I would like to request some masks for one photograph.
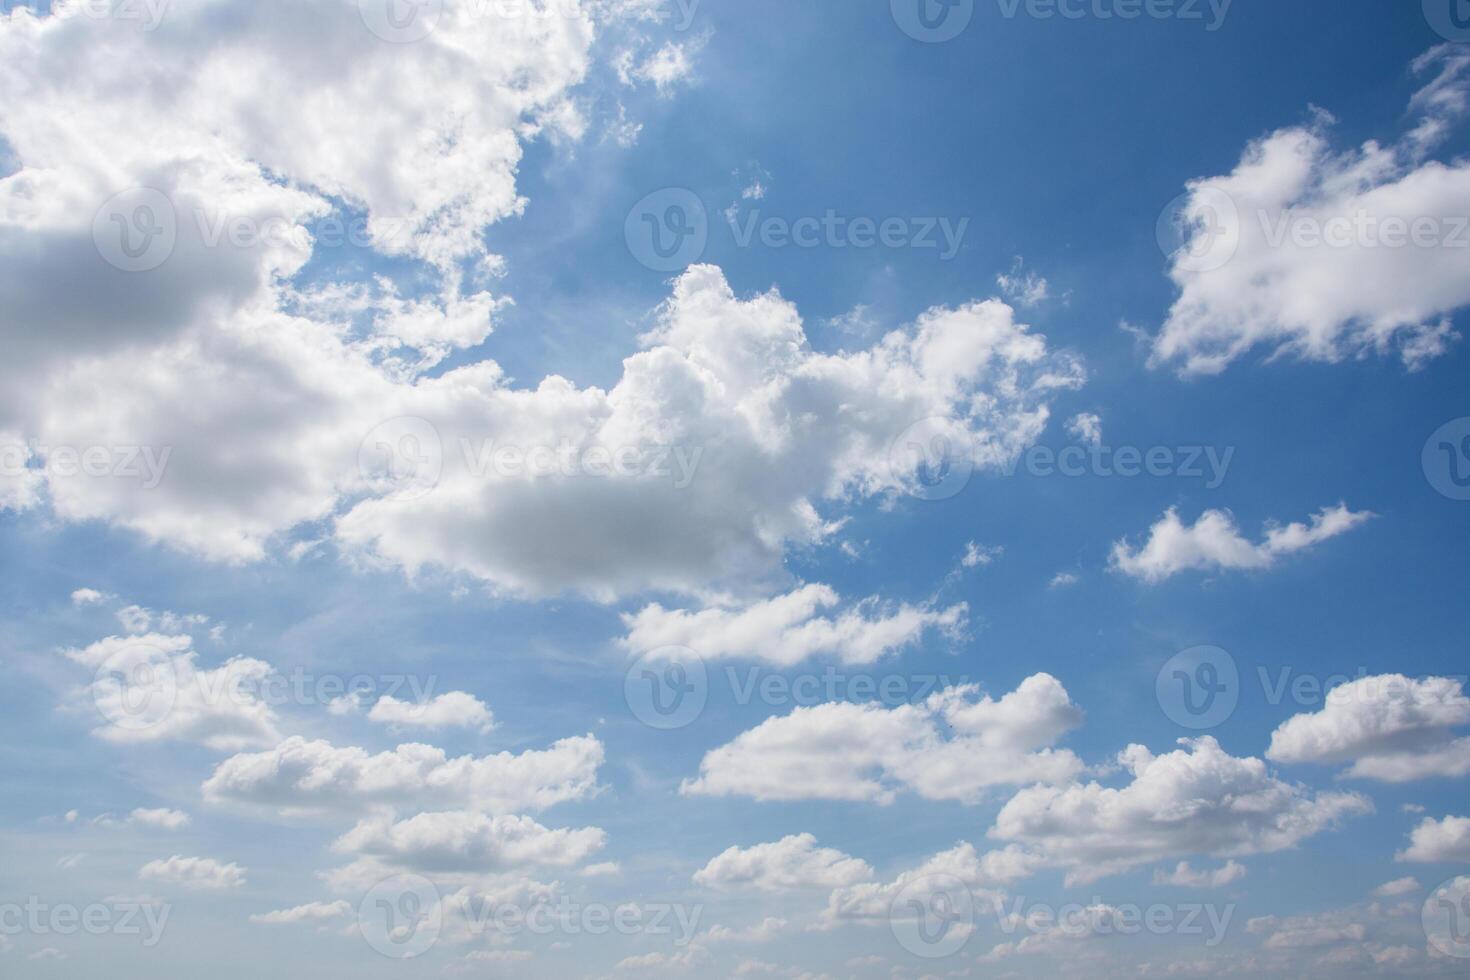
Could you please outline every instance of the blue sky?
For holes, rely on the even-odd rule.
[[[905,0],[844,5],[583,0],[535,17],[452,0],[415,7],[319,0],[286,12],[209,0],[15,8],[0,20],[0,325],[14,358],[0,369],[0,639],[9,679],[0,689],[0,972],[16,976],[524,976],[1459,975],[1470,927],[1470,717],[1461,616],[1470,458],[1464,308],[1470,305],[1470,51],[1434,3],[1160,4],[1171,16],[1105,17],[1130,5],[963,3],[958,35],[932,43],[905,34]],[[661,269],[638,232],[678,200],[708,241]],[[529,473],[524,454],[566,448],[576,471]],[[553,915],[545,930],[474,921],[493,910]],[[593,935],[576,924],[630,906],[632,924]],[[1117,451],[1158,458],[1157,473],[1120,474]],[[97,929],[58,929],[53,911],[91,909]],[[99,471],[68,471],[66,454],[92,451]],[[811,248],[785,240],[828,219]],[[1424,233],[1393,245],[1389,220]],[[1148,911],[1165,925],[1118,929]]]

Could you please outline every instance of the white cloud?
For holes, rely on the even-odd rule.
[[[1188,862],[1182,861],[1171,872],[1155,871],[1153,881],[1157,885],[1168,885],[1191,888],[1219,888],[1242,879],[1248,874],[1246,868],[1232,859],[1218,869],[1194,869]]]
[[[1439,677],[1414,679],[1401,675],[1382,675],[1357,679],[1330,690],[1322,711],[1294,716],[1275,730],[1266,757],[1281,763],[1351,764],[1344,775],[1397,783],[1435,777],[1460,776],[1470,773],[1470,737],[1455,737],[1451,729],[1470,724],[1470,699],[1465,698],[1460,681]]]
[[[419,814],[398,822],[391,813],[378,813],[365,818],[332,845],[336,853],[362,855],[417,871],[503,871],[530,865],[569,866],[581,863],[604,846],[607,834],[596,827],[550,830],[529,817],[509,815],[493,816],[477,812],[456,811]]]
[[[79,588],[71,593],[71,600],[74,605],[88,605],[101,603],[108,598],[107,594],[93,588]]]
[[[719,796],[742,795],[762,800],[828,799],[890,803],[903,788],[931,800],[977,801],[989,787],[1069,780],[1083,768],[1073,752],[1051,748],[1060,737],[1081,723],[1082,715],[1057,679],[1040,673],[1027,679],[1013,692],[996,701],[972,685],[946,689],[919,703],[888,709],[872,704],[837,702],[798,708],[787,716],[771,718],[703,757],[698,778],[684,782],[682,793]]]
[[[1412,876],[1407,876],[1384,883],[1375,889],[1373,895],[1380,897],[1398,897],[1416,892],[1422,888],[1421,884]]]
[[[736,607],[710,607],[697,611],[669,610],[656,603],[622,617],[628,632],[619,642],[624,649],[641,653],[672,645],[692,649],[704,659],[748,658],[788,666],[816,656],[832,656],[847,664],[868,664],[918,643],[927,630],[937,629],[952,637],[963,631],[967,607],[962,603],[938,610],[928,605],[885,606],[875,597],[853,605],[833,618],[818,613],[841,604],[840,597],[829,586],[813,584],[800,587],[790,593]]]
[[[64,651],[68,658],[97,672],[86,691],[105,723],[92,731],[99,737],[122,745],[173,740],[195,742],[216,751],[228,752],[271,744],[281,739],[276,712],[260,695],[259,683],[275,673],[269,663],[237,656],[212,669],[201,668],[190,638],[152,633],[125,637],[111,636],[83,648]]]
[[[382,696],[368,713],[368,720],[398,727],[417,727],[435,730],[454,727],[477,728],[484,732],[494,729],[493,716],[487,706],[472,695],[462,692],[449,692],[420,703],[401,701],[389,695]]]
[[[140,869],[139,877],[144,880],[178,884],[190,889],[205,890],[224,890],[240,887],[246,883],[245,870],[235,863],[225,864],[210,858],[173,856],[167,859],[151,861]]]
[[[1459,863],[1470,862],[1470,818],[1447,816],[1443,820],[1425,819],[1411,833],[1410,846],[1396,856],[1398,861],[1424,863]]]
[[[133,810],[129,817],[129,822],[149,827],[168,830],[178,830],[189,826],[191,822],[190,815],[182,811],[164,808],[152,809],[139,808]]]
[[[1368,799],[1353,793],[1324,793],[1316,795],[1270,776],[1262,759],[1230,757],[1212,737],[1181,741],[1182,748],[1158,757],[1136,744],[1118,755],[1133,781],[1118,789],[1094,782],[1064,786],[1037,786],[1021,790],[1000,810],[991,836],[1032,846],[1069,870],[1069,880],[1082,883],[1129,870],[1142,864],[1193,855],[1226,858],[1281,851],[1334,826],[1343,818],[1372,810]]]
[[[1001,546],[983,546],[971,541],[966,544],[965,553],[961,559],[961,567],[966,568],[973,568],[988,565],[1001,556],[1005,549]]]
[[[376,804],[407,806],[443,805],[503,814],[543,809],[559,802],[584,798],[594,793],[605,749],[591,735],[560,740],[544,750],[449,758],[441,748],[411,743],[373,756],[360,747],[336,747],[327,742],[291,737],[265,753],[235,755],[221,763],[202,787],[207,801],[263,805],[288,814],[357,809]]]
[[[268,925],[319,924],[349,917],[353,914],[353,907],[345,900],[338,900],[330,903],[314,902],[299,906],[248,916],[251,923]]]
[[[1285,526],[1267,525],[1264,541],[1253,543],[1240,534],[1230,513],[1222,510],[1206,510],[1193,526],[1184,526],[1175,508],[1170,508],[1150,530],[1148,540],[1141,549],[1136,550],[1125,540],[1116,541],[1111,554],[1111,568],[1150,583],[1156,583],[1186,570],[1268,569],[1279,559],[1356,528],[1373,516],[1367,512],[1353,512],[1341,505],[1323,510],[1312,517],[1310,525],[1295,522]]]
[[[997,275],[997,283],[1004,297],[1023,308],[1031,308],[1039,305],[1049,297],[1049,285],[1047,280],[1034,272],[1025,270],[1023,260],[1017,257],[1009,274],[1004,273]]]
[[[1049,589],[1057,589],[1069,587],[1076,584],[1080,581],[1080,577],[1077,573],[1063,571],[1055,574],[1048,584]]]
[[[874,870],[865,862],[832,848],[819,847],[813,834],[805,833],[785,837],[775,842],[759,844],[748,848],[731,847],[710,861],[692,877],[696,884],[717,889],[751,888],[768,892],[781,892],[812,888],[832,888],[869,880]]]
[[[896,913],[895,902],[900,896],[910,899],[941,891],[951,882],[956,879],[974,893],[974,898],[981,903],[998,901],[1001,895],[998,889],[1029,876],[1046,863],[1039,856],[1016,846],[979,854],[971,843],[962,842],[951,849],[938,853],[917,867],[901,873],[890,882],[864,882],[837,888],[832,893],[818,923],[819,928],[831,928],[847,921],[886,922]]]
[[[1254,348],[1320,362],[1395,349],[1411,367],[1443,352],[1454,337],[1447,317],[1470,302],[1470,237],[1460,217],[1470,188],[1470,163],[1459,159],[1448,164],[1426,157],[1465,113],[1470,56],[1460,45],[1445,44],[1415,62],[1416,72],[1438,75],[1411,103],[1420,121],[1413,131],[1389,147],[1370,140],[1358,149],[1334,153],[1327,138],[1332,119],[1320,111],[1312,126],[1282,129],[1250,145],[1232,174],[1191,181],[1185,214],[1191,225],[1189,247],[1176,254],[1170,275],[1181,292],[1153,346],[1152,363],[1176,365],[1185,373],[1216,373]],[[1417,220],[1433,227],[1423,234],[1413,231]]]
[[[1100,445],[1102,440],[1101,418],[1095,413],[1079,413],[1069,420],[1067,424],[1067,430],[1074,438],[1091,445]]]
[[[789,924],[787,920],[773,916],[767,916],[758,924],[742,929],[735,929],[720,925],[713,926],[697,938],[699,942],[708,944],[725,942],[738,943],[761,943],[766,942],[785,932]]]

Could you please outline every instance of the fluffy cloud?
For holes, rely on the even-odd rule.
[[[831,618],[818,613],[841,603],[838,594],[827,585],[805,585],[787,594],[733,608],[715,606],[695,612],[667,609],[656,603],[623,618],[628,633],[619,642],[625,649],[641,653],[670,645],[694,649],[703,659],[752,658],[787,667],[813,656],[832,656],[848,664],[868,664],[919,642],[926,631],[935,628],[953,636],[963,629],[967,608],[963,603],[941,609],[905,604],[885,610],[875,596]]]
[[[1054,862],[1069,868],[1069,880],[1082,883],[1128,870],[1142,864],[1195,854],[1232,858],[1284,850],[1317,833],[1334,827],[1342,818],[1372,810],[1367,798],[1352,793],[1324,793],[1316,795],[1270,776],[1263,760],[1228,756],[1212,737],[1181,741],[1182,749],[1156,757],[1141,745],[1130,746],[1118,758],[1133,780],[1121,788],[1105,787],[1096,782],[1064,786],[1038,786],[1021,790],[1000,810],[991,836],[1032,846]]]
[[[696,884],[717,889],[751,888],[769,892],[782,892],[810,888],[832,888],[869,880],[874,870],[865,862],[832,848],[819,847],[813,834],[788,835],[779,841],[759,844],[749,848],[731,847],[710,861],[692,877]]]
[[[473,696],[463,692],[450,692],[420,703],[401,701],[391,696],[384,696],[378,700],[368,714],[369,720],[398,727],[419,727],[433,730],[454,727],[478,728],[484,732],[494,728],[493,715],[485,704]]]
[[[1187,570],[1269,569],[1279,559],[1351,530],[1372,517],[1370,513],[1349,511],[1344,504],[1321,511],[1313,516],[1309,525],[1295,522],[1285,526],[1267,526],[1264,540],[1256,544],[1241,536],[1229,511],[1206,510],[1193,526],[1185,526],[1173,507],[1150,529],[1148,541],[1137,551],[1125,540],[1116,542],[1111,553],[1111,568],[1153,584]]]
[[[87,692],[105,723],[93,731],[106,741],[128,744],[175,740],[196,742],[214,750],[227,752],[273,744],[281,739],[274,710],[260,695],[259,684],[275,672],[269,664],[249,658],[234,658],[213,669],[201,668],[189,637],[153,634],[124,637],[109,637],[81,649],[66,650],[66,657],[96,672]]]
[[[1040,673],[1027,679],[1014,691],[996,701],[972,685],[945,689],[920,703],[887,709],[877,705],[840,702],[800,708],[783,717],[773,717],[704,756],[697,779],[687,780],[680,790],[687,794],[750,796],[760,800],[828,799],[890,803],[903,788],[927,798],[973,802],[991,787],[1039,782],[1064,782],[1083,768],[1074,753],[1050,747],[1065,733],[1080,724],[1082,715],[1057,679]]]
[[[1051,351],[998,301],[930,311],[865,352],[825,355],[812,351],[793,307],[774,293],[738,302],[717,269],[697,267],[681,277],[655,328],[610,389],[579,388],[559,376],[515,388],[492,360],[473,360],[431,378],[426,372],[454,349],[480,344],[504,298],[470,290],[503,263],[485,253],[481,230],[524,209],[514,178],[524,139],[552,129],[576,137],[583,128],[574,89],[587,74],[598,29],[643,5],[561,5],[556,17],[499,17],[485,4],[448,0],[429,35],[413,44],[386,43],[362,6],[349,0],[307,0],[286,17],[226,14],[223,0],[176,2],[155,31],[120,30],[95,18],[36,17],[27,9],[0,21],[0,84],[28,95],[0,106],[0,128],[20,167],[0,182],[0,304],[8,311],[0,425],[36,464],[0,488],[7,506],[32,506],[43,495],[61,519],[106,521],[195,554],[234,563],[262,559],[304,525],[324,521],[353,556],[415,571],[429,565],[468,575],[506,593],[700,591],[711,583],[777,577],[788,546],[822,541],[834,527],[817,509],[913,485],[914,472],[888,464],[888,447],[912,424],[931,416],[983,466],[1009,460],[1043,428],[1050,394],[1082,383],[1078,364]],[[364,215],[366,248],[428,263],[441,286],[437,297],[401,296],[392,282],[323,282],[300,274],[328,245],[327,223]],[[127,273],[103,260],[122,232],[137,246],[172,239],[156,267]],[[634,66],[638,76],[665,88],[687,72],[688,46],[668,45]],[[116,456],[99,472],[62,472],[61,451],[92,447]],[[669,478],[670,446],[693,453],[687,479]],[[507,447],[528,463],[502,468],[492,461]]]
[[[1435,676],[1418,680],[1401,675],[1382,675],[1357,679],[1328,691],[1325,707],[1319,712],[1294,716],[1274,731],[1266,757],[1281,763],[1350,764],[1346,776],[1398,783],[1427,778],[1470,774],[1470,737],[1455,738],[1452,729],[1470,724],[1470,701],[1463,693],[1461,681]]]
[[[245,884],[245,870],[235,863],[225,864],[210,858],[173,856],[167,859],[151,861],[139,870],[139,877],[144,880],[177,884],[190,889],[201,890],[225,890],[239,887]]]
[[[1387,882],[1375,889],[1373,895],[1380,897],[1398,897],[1418,891],[1423,887],[1414,877],[1408,876]]]
[[[329,903],[314,902],[299,906],[249,916],[249,921],[256,924],[275,925],[288,925],[304,923],[319,924],[345,918],[353,913],[353,907],[343,899]]]
[[[998,902],[1001,896],[1000,888],[1028,876],[1046,863],[1039,855],[1015,846],[979,854],[971,843],[963,842],[948,850],[938,853],[917,867],[903,872],[890,882],[863,882],[838,888],[833,891],[819,920],[819,927],[830,928],[848,921],[867,922],[886,922],[900,910],[894,904],[899,898],[914,899],[937,893],[956,880],[982,901]]]
[[[420,871],[502,871],[529,865],[569,866],[580,863],[603,847],[607,836],[600,828],[548,829],[529,817],[508,815],[494,816],[473,812],[456,811],[420,814],[398,822],[392,814],[382,813],[365,818],[333,844],[334,852],[369,856],[393,865]]]
[[[1443,820],[1425,819],[1412,831],[1410,846],[1396,856],[1399,861],[1425,863],[1470,862],[1470,818],[1447,816]]]
[[[1414,70],[1434,78],[1412,101],[1418,125],[1393,146],[1370,141],[1357,150],[1334,152],[1327,137],[1332,118],[1319,111],[1315,125],[1282,129],[1250,145],[1232,174],[1193,181],[1183,210],[1189,241],[1174,257],[1170,275],[1181,291],[1153,345],[1152,363],[1178,366],[1184,373],[1216,373],[1254,348],[1318,361],[1334,361],[1344,356],[1396,350],[1411,367],[1443,352],[1454,337],[1448,315],[1470,303],[1470,230],[1464,225],[1464,201],[1470,193],[1470,164],[1460,159],[1447,164],[1427,157],[1465,113],[1470,56],[1460,45],[1446,44],[1417,59]]]
[[[1244,878],[1248,872],[1244,866],[1233,860],[1218,869],[1193,869],[1188,862],[1180,861],[1172,872],[1156,871],[1153,880],[1155,884],[1192,888],[1219,888]]]
[[[440,805],[502,814],[544,809],[560,802],[587,797],[597,789],[597,772],[605,756],[602,744],[591,735],[561,740],[544,750],[451,758],[440,748],[410,743],[373,756],[360,747],[341,747],[293,736],[267,752],[236,755],[222,762],[202,787],[206,799],[216,803],[231,802],[268,806],[288,815],[358,809],[377,804],[403,806]]]

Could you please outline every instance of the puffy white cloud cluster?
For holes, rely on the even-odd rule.
[[[834,888],[868,880],[873,876],[873,870],[866,862],[832,848],[820,847],[812,833],[786,836],[777,842],[759,844],[748,848],[732,847],[712,859],[692,877],[696,884],[718,889],[749,888],[769,892],[781,892],[812,888]]]
[[[947,688],[920,703],[896,707],[840,702],[798,708],[786,716],[771,718],[704,756],[698,777],[682,784],[682,793],[721,796],[740,795],[762,800],[845,800],[890,803],[902,789],[931,800],[977,801],[989,788],[1038,782],[1066,782],[1081,771],[1082,763],[1071,751],[1052,748],[1058,738],[1081,723],[1082,715],[1056,678],[1038,673],[997,701],[971,685]]]
[[[1266,757],[1281,763],[1349,764],[1346,776],[1397,783],[1437,777],[1458,777],[1470,773],[1470,736],[1455,737],[1454,729],[1470,725],[1470,698],[1465,697],[1462,681],[1441,677],[1416,679],[1394,674],[1360,678],[1330,690],[1321,711],[1293,716],[1274,731]]]
[[[334,852],[371,857],[388,864],[418,871],[475,871],[500,872],[533,865],[566,866],[577,864],[599,851],[605,844],[606,834],[598,828],[549,829],[529,817],[510,815],[492,816],[478,811],[423,812],[402,821],[389,812],[376,813],[362,820],[333,844]]]
[[[1398,860],[1408,862],[1431,863],[1457,863],[1470,862],[1470,818],[1448,816],[1439,821],[1428,817],[1411,831],[1410,846],[1398,854]]]
[[[1057,786],[1036,786],[1020,790],[998,813],[992,837],[1033,847],[1053,863],[1068,868],[1068,881],[1084,883],[1149,863],[1196,854],[1224,858],[1282,851],[1338,824],[1345,817],[1371,811],[1369,800],[1354,793],[1313,793],[1273,777],[1261,759],[1230,757],[1212,737],[1181,741],[1182,749],[1157,756],[1137,744],[1120,753],[1118,760],[1132,776],[1131,782],[1117,789],[1094,782]]]
[[[379,699],[368,713],[368,720],[396,727],[416,727],[430,729],[462,727],[490,731],[494,726],[493,714],[485,704],[474,696],[464,692],[449,692],[421,702],[402,701],[387,694]]]
[[[1111,565],[1115,570],[1150,583],[1156,583],[1186,570],[1208,571],[1270,568],[1282,557],[1298,552],[1357,527],[1374,516],[1367,512],[1353,512],[1341,504],[1313,515],[1310,524],[1294,522],[1285,526],[1268,526],[1262,542],[1251,542],[1240,533],[1230,512],[1212,509],[1205,511],[1193,526],[1186,526],[1172,507],[1150,529],[1147,542],[1137,550],[1125,540],[1116,541],[1111,554]]]
[[[1446,44],[1417,59],[1414,68],[1433,79],[1411,102],[1417,125],[1394,145],[1369,141],[1356,150],[1334,151],[1327,137],[1332,118],[1319,111],[1313,125],[1284,128],[1250,144],[1231,174],[1192,181],[1182,213],[1188,226],[1186,246],[1175,254],[1170,274],[1180,292],[1153,344],[1152,362],[1196,374],[1216,373],[1255,348],[1311,360],[1335,361],[1345,356],[1396,351],[1411,368],[1442,353],[1455,338],[1449,315],[1470,304],[1470,229],[1465,222],[1464,202],[1470,194],[1470,164],[1460,158],[1446,163],[1428,157],[1465,114],[1470,83],[1470,56],[1461,45]]]
[[[955,637],[964,628],[967,606],[962,603],[940,609],[925,605],[904,604],[886,609],[877,597],[860,602],[833,617],[819,614],[841,603],[839,595],[827,585],[808,584],[786,594],[733,607],[714,603],[698,611],[670,610],[654,602],[635,614],[623,615],[627,633],[619,642],[627,650],[642,653],[668,646],[691,648],[704,659],[746,658],[787,666],[818,656],[833,657],[846,664],[868,664],[918,643],[931,628]]]
[[[202,786],[206,801],[266,806],[288,815],[348,811],[374,805],[475,809],[496,815],[541,810],[560,802],[584,798],[595,792],[604,750],[600,741],[591,735],[560,740],[544,750],[449,758],[443,749],[421,744],[407,744],[374,755],[357,746],[339,747],[325,741],[293,736],[268,751],[235,755],[222,762]]]
[[[152,861],[144,865],[138,873],[142,880],[181,885],[186,888],[198,890],[226,890],[240,887],[246,883],[245,870],[235,863],[223,863],[211,858],[195,857],[183,857],[175,855],[169,858]]]

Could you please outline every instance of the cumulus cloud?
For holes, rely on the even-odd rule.
[[[269,663],[237,656],[212,669],[202,667],[189,637],[151,633],[126,637],[110,636],[83,648],[64,651],[68,659],[96,671],[86,691],[105,723],[92,731],[109,742],[131,744],[174,740],[195,742],[213,750],[230,752],[279,742],[278,718],[272,707],[260,696],[259,684],[275,672]]]
[[[1411,894],[1421,889],[1422,885],[1413,876],[1407,876],[1384,883],[1374,890],[1373,894],[1378,897],[1399,897],[1407,894]]]
[[[819,614],[841,603],[839,595],[829,586],[811,584],[782,595],[736,607],[714,606],[697,611],[669,610],[655,603],[622,618],[628,633],[619,641],[622,648],[641,653],[672,645],[692,649],[704,659],[747,658],[788,666],[816,656],[834,657],[847,664],[868,664],[919,642],[927,631],[935,629],[954,637],[964,628],[967,608],[963,603],[940,609],[925,605],[900,604],[897,608],[886,607],[874,596],[831,617]]]
[[[819,847],[812,833],[786,836],[778,841],[745,848],[733,846],[711,860],[692,877],[696,884],[721,890],[747,888],[770,892],[782,892],[813,888],[832,888],[868,880],[873,876],[873,869],[865,862],[832,848]]]
[[[818,922],[819,928],[831,928],[846,922],[885,922],[906,909],[895,904],[899,898],[923,902],[957,881],[972,892],[978,901],[999,903],[1002,888],[1033,873],[1046,863],[1042,857],[1023,848],[1013,846],[980,854],[970,842],[963,842],[950,849],[936,854],[917,867],[903,872],[889,882],[862,882],[834,889]]]
[[[1133,777],[1128,784],[1116,789],[1094,782],[1064,786],[1035,786],[1019,791],[1002,809],[990,834],[997,839],[1029,845],[1069,870],[1068,881],[1085,883],[1152,862],[1193,855],[1227,858],[1282,851],[1338,824],[1343,818],[1371,811],[1369,800],[1354,793],[1312,793],[1271,776],[1263,760],[1228,756],[1212,737],[1181,741],[1181,749],[1157,757],[1140,744],[1128,747],[1117,760]]]
[[[455,811],[420,814],[398,822],[392,813],[378,813],[363,819],[333,844],[334,852],[372,857],[393,865],[417,871],[503,871],[531,865],[568,866],[580,863],[605,846],[606,833],[595,827],[576,829],[548,829],[529,817],[509,815],[493,816],[476,812]]]
[[[374,755],[359,747],[338,747],[324,741],[292,737],[266,752],[236,755],[222,762],[203,785],[205,800],[217,803],[231,802],[271,807],[287,815],[351,810],[373,805],[414,806],[437,805],[503,814],[544,809],[557,803],[587,797],[597,790],[597,773],[605,755],[601,742],[591,735],[564,739],[543,750],[451,758],[441,749],[421,744],[408,744]]]
[[[422,702],[401,701],[389,695],[382,696],[368,713],[369,720],[397,727],[416,727],[434,730],[454,727],[477,728],[485,732],[494,728],[493,715],[485,704],[473,696],[464,692],[450,692]]]
[[[1470,862],[1470,818],[1449,816],[1441,820],[1427,818],[1412,830],[1409,847],[1397,855],[1398,861],[1425,863],[1457,863]]]
[[[1367,512],[1353,512],[1340,504],[1313,515],[1310,524],[1295,522],[1284,526],[1268,525],[1262,542],[1250,542],[1237,530],[1233,516],[1227,510],[1206,510],[1192,526],[1183,525],[1176,508],[1170,508],[1160,520],[1151,527],[1147,541],[1141,549],[1135,549],[1125,540],[1116,541],[1111,554],[1111,568],[1150,583],[1156,583],[1186,570],[1218,571],[1271,568],[1279,559],[1356,528],[1373,516]]]
[[[1470,705],[1460,681],[1441,677],[1414,679],[1401,675],[1382,675],[1357,679],[1329,691],[1322,711],[1294,716],[1275,730],[1266,757],[1282,763],[1349,764],[1345,776],[1398,783],[1428,778],[1462,776],[1470,772],[1470,737],[1455,737],[1453,729],[1470,724]]]
[[[1170,872],[1156,871],[1153,880],[1154,884],[1193,888],[1219,888],[1244,878],[1247,873],[1246,867],[1233,860],[1216,869],[1194,869],[1188,862],[1182,861]]]
[[[1101,418],[1095,413],[1079,413],[1070,419],[1067,424],[1067,430],[1074,438],[1091,445],[1100,445],[1102,438]]]
[[[1368,143],[1337,153],[1330,144],[1331,117],[1319,111],[1312,124],[1281,129],[1249,145],[1231,174],[1191,181],[1183,213],[1188,241],[1174,256],[1170,274],[1180,293],[1152,347],[1152,364],[1176,366],[1184,373],[1214,374],[1257,347],[1273,355],[1332,362],[1347,356],[1396,351],[1411,368],[1442,353],[1455,337],[1449,315],[1470,303],[1470,233],[1465,226],[1463,202],[1470,193],[1470,163],[1429,158],[1466,113],[1470,57],[1461,45],[1445,44],[1417,59],[1414,70],[1433,79],[1410,103],[1417,125],[1395,144]]]
[[[698,777],[684,782],[681,793],[715,796],[742,795],[761,800],[827,799],[891,803],[902,789],[932,800],[977,801],[990,787],[1070,780],[1083,766],[1072,752],[1051,747],[1062,735],[1081,724],[1082,715],[1058,680],[1042,673],[1026,680],[1015,690],[996,701],[973,685],[948,688],[919,703],[888,709],[877,705],[840,702],[798,708],[787,716],[771,718],[704,756]]]
[[[225,864],[210,858],[194,857],[177,856],[149,862],[140,869],[139,877],[144,880],[176,884],[195,890],[225,890],[240,887],[246,883],[245,870],[235,863]]]

